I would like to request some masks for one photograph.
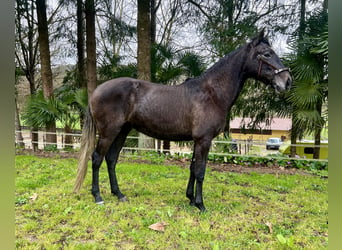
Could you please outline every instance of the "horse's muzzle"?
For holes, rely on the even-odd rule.
[[[274,78],[273,82],[273,86],[277,92],[282,92],[286,91],[290,89],[292,84],[292,79],[291,75],[289,71],[284,71],[280,73],[275,75]]]

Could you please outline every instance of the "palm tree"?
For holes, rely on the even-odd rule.
[[[327,70],[328,54],[328,39],[327,11],[324,9],[311,17],[307,22],[306,32],[302,37],[302,39],[297,42],[296,46],[298,49],[296,54],[289,55],[290,65],[295,80],[287,100],[292,104],[293,119],[292,120],[292,134],[301,139],[306,134],[314,133],[315,143],[313,158],[319,158],[321,134],[322,129],[327,119],[322,110],[323,104],[327,102],[328,88]]]
[[[155,82],[165,84],[174,84],[180,81],[185,77],[195,77],[200,75],[204,71],[206,66],[202,57],[190,51],[184,51],[178,50],[172,46],[168,45],[155,44],[152,48],[152,63],[151,67],[152,75],[152,81]]]
[[[42,91],[39,91],[30,97],[24,109],[22,116],[23,119],[28,126],[43,128],[52,121],[60,121],[64,127],[64,133],[71,133],[73,128],[75,128],[81,114],[85,112],[87,105],[87,93],[86,89],[78,89],[71,85],[62,85],[62,86],[54,90],[54,97],[48,99],[44,98]],[[72,136],[67,134],[65,138],[65,144],[72,144]],[[70,145],[66,146],[70,148]]]
[[[31,95],[25,108],[22,117],[26,124],[31,127],[38,127],[36,128],[42,127],[46,128],[50,124],[56,122],[56,118],[60,115],[60,103],[58,103],[54,97],[44,98],[43,91],[41,90],[35,94]],[[55,144],[49,140],[48,143],[52,143],[51,145]]]
[[[87,103],[88,105],[87,90],[84,88],[78,89],[75,85],[65,84],[54,90],[57,101],[61,104],[60,106],[62,109],[59,116],[57,118],[62,124],[64,127],[64,132],[66,133],[64,141],[68,148],[73,147],[69,144],[73,143],[71,134],[73,130],[76,126],[79,121],[80,121],[80,117],[84,117],[86,111]]]

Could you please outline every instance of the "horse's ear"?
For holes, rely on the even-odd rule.
[[[253,39],[251,43],[253,46],[257,46],[260,42],[265,40],[266,39],[265,32],[265,28],[263,28],[259,33],[257,37]]]
[[[258,36],[258,37],[260,41],[266,37],[265,34],[265,28],[263,28],[260,32]]]

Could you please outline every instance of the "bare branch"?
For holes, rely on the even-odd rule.
[[[187,1],[192,4],[198,8],[203,15],[207,17],[210,23],[212,23],[212,17],[205,12],[200,4],[196,3],[195,1],[189,0]]]

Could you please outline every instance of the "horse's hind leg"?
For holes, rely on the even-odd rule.
[[[104,156],[107,152],[112,142],[112,137],[102,137],[104,138],[100,138],[97,144],[97,146],[95,150],[92,155],[92,188],[91,192],[95,199],[95,203],[99,204],[103,204],[104,203],[102,197],[100,196],[99,181],[99,170],[103,160]]]
[[[116,175],[116,169],[115,171],[117,161],[121,150],[128,134],[131,129],[131,127],[127,125],[128,126],[124,126],[118,135],[115,139],[110,147],[110,148],[105,157],[107,165],[110,182],[112,194],[117,196],[120,201],[125,201],[127,200],[126,196],[122,194],[119,188]]]
[[[103,204],[104,203],[102,198],[100,194],[99,181],[99,170],[105,156],[108,152],[112,144],[121,132],[122,126],[118,125],[113,125],[110,127],[106,127],[101,131],[101,135],[99,139],[95,150],[92,155],[92,188],[91,192],[95,199],[95,203],[99,204]]]

